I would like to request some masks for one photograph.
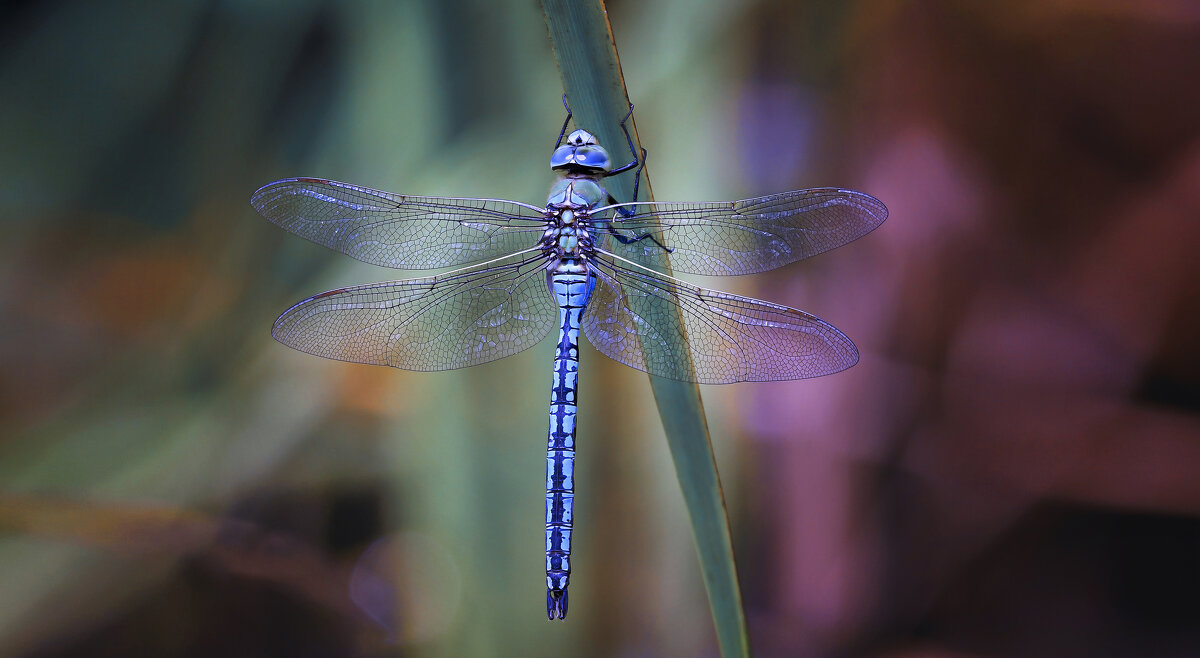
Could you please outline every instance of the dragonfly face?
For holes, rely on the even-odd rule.
[[[661,377],[712,384],[809,378],[845,370],[858,360],[858,350],[842,332],[815,316],[785,306],[698,287],[638,264],[641,259],[669,253],[673,270],[700,275],[737,275],[765,271],[833,249],[865,235],[883,222],[888,213],[882,202],[859,192],[835,188],[801,190],[730,202],[686,203],[616,202],[601,185],[604,178],[635,169],[634,199],[643,164],[622,121],[633,161],[614,169],[608,154],[591,133],[577,129],[563,142],[564,124],[550,162],[559,176],[543,206],[493,199],[406,196],[315,178],[286,179],[263,187],[252,196],[252,204],[264,217],[292,232],[369,263],[412,271],[459,267],[441,275],[338,289],[310,297],[280,315],[271,331],[277,340],[296,349],[327,358],[423,371],[455,369],[485,363],[531,348],[557,329],[547,448],[545,533],[548,616],[553,619],[566,616],[573,520],[574,470],[580,334],[613,360]]]
[[[611,170],[611,160],[606,150],[600,145],[592,134],[584,130],[575,130],[567,137],[564,145],[556,148],[551,157],[551,166],[552,170],[571,169],[601,175]]]

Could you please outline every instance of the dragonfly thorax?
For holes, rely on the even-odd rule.
[[[565,208],[586,209],[596,207],[604,203],[608,197],[607,191],[597,183],[594,178],[586,177],[573,177],[568,175],[558,179],[552,187],[548,195],[546,206],[556,213]]]
[[[551,213],[548,218],[548,224],[542,240],[542,248],[549,255],[558,260],[585,258],[591,246],[590,234],[585,208],[577,206],[566,206],[562,207],[550,207]]]

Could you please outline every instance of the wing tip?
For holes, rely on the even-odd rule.
[[[881,226],[889,216],[889,211],[886,205],[875,196],[856,190],[837,188],[838,192],[845,195],[845,205],[851,206],[860,210],[870,217],[870,221],[863,222],[858,226],[862,229],[856,232],[847,242],[839,246],[853,242],[869,234]]]
[[[277,212],[278,206],[277,201],[284,197],[293,195],[297,192],[291,191],[292,186],[299,183],[326,185],[335,185],[336,182],[328,179],[309,177],[291,177],[277,180],[262,186],[252,193],[249,204],[261,215],[274,223],[279,223],[275,220],[286,218],[286,213]]]
[[[856,190],[838,188],[839,192],[853,198],[858,201],[857,205],[862,208],[875,220],[868,231],[873,230],[885,222],[889,215],[889,211],[886,205],[878,198],[870,194]]]
[[[271,334],[273,339],[284,346],[302,353],[321,358],[346,363],[393,366],[390,360],[374,360],[360,356],[351,355],[344,350],[329,346],[323,346],[319,343],[303,340],[304,330],[302,319],[293,317],[296,310],[326,294],[331,294],[338,291],[330,291],[307,299],[294,305],[279,316],[272,325]]]
[[[286,184],[293,181],[293,179],[282,179],[262,186],[253,193],[250,198],[250,205],[261,215],[265,218],[274,222],[276,214],[272,212],[275,206],[272,202],[276,200],[282,196],[281,188]]]
[[[861,355],[857,347],[851,339],[842,334],[842,336],[845,340],[845,347],[847,348],[844,361],[837,370],[834,370],[825,374],[834,374],[843,372],[853,367],[860,361]]]
[[[889,216],[890,212],[886,205],[878,198],[872,195],[860,192],[871,204],[875,206],[876,212],[871,214],[878,219],[877,220],[875,227],[883,224]]]

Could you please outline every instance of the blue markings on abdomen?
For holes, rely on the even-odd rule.
[[[592,288],[587,271],[551,274],[549,284],[560,308],[560,331],[554,366],[549,418],[546,488],[546,542],[547,610],[549,619],[564,619],[567,609],[567,588],[569,583],[571,540],[573,517],[575,441],[577,413],[578,342],[581,317]]]

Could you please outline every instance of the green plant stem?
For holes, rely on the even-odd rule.
[[[726,658],[750,656],[749,641],[738,583],[728,519],[698,385],[650,376],[650,381],[676,469],[677,476],[689,515],[722,656]],[[618,123],[630,107],[607,14],[601,0],[541,0],[551,41],[576,124],[585,127],[610,149],[615,165],[623,164],[618,145],[626,143]],[[605,182],[607,188],[618,200],[627,200],[632,192],[632,175],[622,175]],[[669,273],[669,264],[664,253],[655,259],[642,259],[644,265]],[[648,173],[640,186],[640,200],[653,200]],[[633,118],[626,124],[640,150]],[[683,345],[676,353],[690,354]]]

